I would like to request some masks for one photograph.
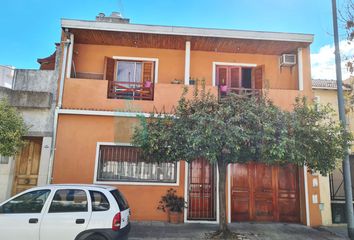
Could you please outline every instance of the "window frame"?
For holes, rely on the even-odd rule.
[[[154,82],[153,82],[154,84],[158,83],[158,70],[159,60],[158,58],[154,58],[136,57],[118,56],[114,56],[111,58],[115,60],[115,64],[114,79],[117,79],[117,75],[118,67],[117,68],[118,61],[124,61],[141,62],[154,62]]]
[[[67,187],[69,188],[59,188],[52,191],[52,196],[49,203],[48,202],[47,212],[45,213],[50,214],[67,214],[84,213],[91,213],[92,211],[91,202],[91,198],[89,193],[87,190],[78,188],[73,188]],[[67,190],[82,191],[84,192],[86,196],[87,206],[87,210],[85,211],[74,211],[52,212],[50,209],[52,204],[54,200],[55,194],[59,191],[64,191]]]
[[[101,145],[112,146],[133,146],[132,144],[128,143],[124,143],[104,142],[97,142],[96,149],[95,165],[93,183],[96,184],[106,184],[123,185],[140,185],[167,186],[179,186],[180,178],[180,161],[177,162],[176,167],[176,182],[170,183],[164,182],[134,181],[105,181],[97,180],[98,175],[97,173],[98,169],[99,153],[100,147]]]

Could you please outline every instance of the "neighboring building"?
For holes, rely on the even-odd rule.
[[[10,105],[16,107],[23,117],[28,130],[27,136],[23,136],[26,143],[22,148],[17,156],[13,157],[4,156],[0,156],[0,201],[4,200],[12,195],[34,186],[38,186],[47,184],[49,164],[53,134],[53,129],[54,111],[56,103],[58,72],[53,64],[52,70],[39,70],[17,69],[13,67],[0,66],[0,83],[5,83],[0,86],[0,99],[6,98]]]
[[[173,188],[189,202],[184,214],[184,222],[218,222],[218,176],[216,167],[200,160],[188,165],[184,162],[155,164],[142,162],[138,159],[136,149],[130,145],[133,128],[139,123],[138,116],[156,112],[173,112],[185,86],[190,87],[194,79],[205,79],[207,89],[221,97],[226,93],[220,93],[219,82],[228,85],[227,91],[241,91],[265,93],[278,105],[291,111],[295,98],[299,95],[312,97],[309,47],[313,40],[313,35],[301,34],[246,31],[132,24],[116,15],[106,17],[101,14],[96,21],[62,20],[62,53],[63,66],[60,81],[58,104],[58,122],[52,183],[91,183],[117,185],[129,200],[133,220],[149,220],[166,221],[166,214],[156,209],[159,201],[169,188]],[[313,187],[313,182],[318,181],[318,176],[307,174],[305,169],[292,166],[272,167],[261,164],[230,164],[227,186],[227,205],[228,221],[256,221],[297,222],[310,225],[322,225],[319,207],[321,200],[318,186]]]
[[[342,166],[341,162],[338,162],[338,168],[335,170],[328,177],[320,176],[320,190],[323,202],[326,206],[330,204],[332,208],[325,208],[322,212],[322,216],[323,224],[340,223],[345,223],[345,197],[343,177],[342,170]],[[321,104],[330,104],[335,111],[335,115],[333,117],[339,120],[338,110],[337,89],[337,81],[333,80],[313,79],[312,84],[313,92],[315,100]],[[349,130],[354,133],[354,116],[353,112],[347,112],[347,122]],[[343,90],[346,91],[350,90],[350,84],[344,80]],[[350,155],[350,163],[351,169],[354,169],[354,155]],[[354,182],[354,174],[352,170],[352,185]],[[351,146],[351,153],[354,153],[354,146]]]

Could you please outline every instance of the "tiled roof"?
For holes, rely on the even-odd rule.
[[[312,79],[312,88],[319,89],[331,89],[336,90],[337,88],[337,82],[336,80],[320,79]],[[343,83],[343,88],[346,89],[350,89],[350,85],[349,84]]]

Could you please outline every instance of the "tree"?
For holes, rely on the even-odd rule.
[[[7,156],[12,156],[16,154],[21,146],[23,142],[22,137],[26,132],[27,130],[24,123],[22,116],[18,113],[16,109],[12,107],[4,100],[0,100],[0,155]]]
[[[283,111],[264,96],[248,96],[231,94],[220,101],[213,94],[206,92],[204,87],[200,92],[195,86],[194,96],[188,99],[186,90],[180,100],[174,116],[166,115],[152,116],[148,119],[141,117],[141,126],[136,129],[133,138],[133,144],[141,148],[142,157],[145,161],[162,162],[173,162],[181,160],[191,162],[199,158],[203,158],[218,166],[219,176],[219,229],[217,233],[222,237],[226,237],[230,234],[226,220],[226,195],[225,187],[227,166],[231,163],[243,163],[254,161],[269,164],[280,164],[291,163],[301,166],[306,165],[310,168],[325,174],[335,167],[336,159],[342,157],[351,137],[342,126],[331,120],[329,106],[318,107],[309,104],[306,99],[298,99],[294,106],[294,112]]]

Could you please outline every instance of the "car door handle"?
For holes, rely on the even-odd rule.
[[[38,219],[36,218],[30,218],[29,221],[29,223],[33,224],[38,223]]]
[[[76,224],[84,224],[85,223],[85,219],[76,219]]]

